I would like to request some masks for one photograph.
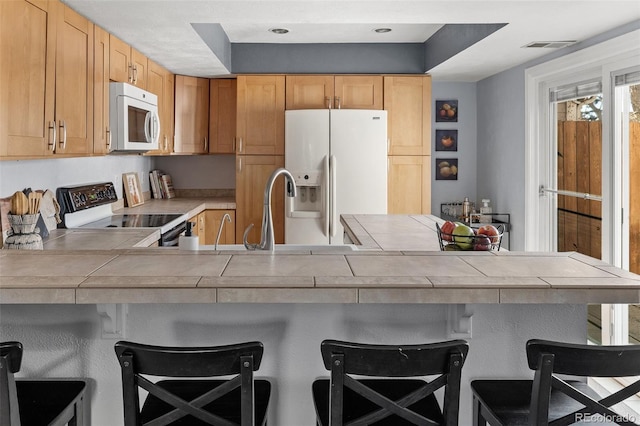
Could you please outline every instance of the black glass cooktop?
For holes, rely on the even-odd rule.
[[[142,227],[147,228],[161,227],[169,223],[182,217],[182,215],[176,214],[126,214],[122,215],[113,215],[103,219],[80,226],[83,228],[90,228],[94,229],[99,228]]]

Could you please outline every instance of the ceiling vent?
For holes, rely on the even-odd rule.
[[[551,48],[556,49],[566,47],[574,44],[578,41],[574,40],[570,40],[568,41],[540,41],[532,42],[522,47],[525,48]]]

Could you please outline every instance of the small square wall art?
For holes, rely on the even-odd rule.
[[[435,163],[435,176],[436,180],[458,180],[458,158],[436,158]]]
[[[436,112],[436,122],[458,122],[458,100],[437,100],[435,114]]]
[[[458,130],[436,130],[436,144],[435,151],[457,151],[458,147]]]

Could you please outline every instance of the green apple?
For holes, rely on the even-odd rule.
[[[466,250],[472,250],[474,243],[474,238],[475,234],[472,228],[464,224],[460,223],[456,223],[456,226],[452,232],[454,241],[461,249]]]

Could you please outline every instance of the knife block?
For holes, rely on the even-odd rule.
[[[39,233],[39,229],[36,225],[40,215],[41,214],[37,213],[36,214],[26,215],[13,215],[9,214],[7,217],[11,227],[9,234],[6,239],[4,245],[8,249],[37,250],[43,250],[43,243],[42,238]]]

